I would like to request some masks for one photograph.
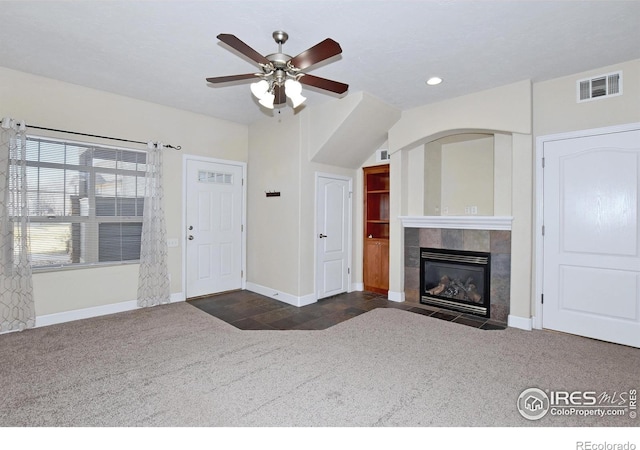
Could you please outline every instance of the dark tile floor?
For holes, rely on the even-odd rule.
[[[313,304],[302,307],[296,307],[283,302],[248,291],[234,291],[226,293],[192,299],[188,299],[188,303],[242,330],[322,330],[376,308],[396,308],[486,330],[497,330],[505,328],[504,324],[474,316],[422,305],[418,306],[414,304],[393,302],[378,294],[367,292],[358,292],[346,293],[320,300]]]

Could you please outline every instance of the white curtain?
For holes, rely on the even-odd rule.
[[[32,283],[32,272],[29,254],[28,228],[29,224],[28,213],[26,173],[26,124],[5,117],[1,122],[0,131],[1,135],[0,142],[0,332],[30,328],[35,326],[35,312]]]
[[[162,177],[163,171],[162,157],[164,146],[160,143],[149,143],[146,164],[145,194],[141,243],[140,265],[138,285],[138,306],[144,307],[157,305],[170,302],[170,286],[168,270],[168,255],[164,209],[164,201]]]

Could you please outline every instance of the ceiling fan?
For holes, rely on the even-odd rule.
[[[307,99],[301,95],[302,85],[310,86],[338,94],[344,94],[348,89],[348,85],[343,83],[307,74],[302,71],[318,63],[340,54],[342,50],[337,42],[328,38],[294,57],[282,53],[282,46],[288,39],[288,34],[283,31],[274,31],[272,35],[278,46],[278,52],[264,56],[259,53],[235,36],[230,34],[219,34],[217,38],[253,61],[260,67],[261,72],[218,77],[206,78],[207,82],[214,84],[256,79],[261,79],[251,84],[251,91],[259,100],[260,104],[270,109],[277,105],[286,103],[287,97],[291,99],[294,109]]]

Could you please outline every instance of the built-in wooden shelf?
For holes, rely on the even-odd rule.
[[[363,266],[364,270],[364,289],[387,295],[389,282],[389,234],[390,212],[389,206],[390,198],[390,177],[388,165],[383,165],[364,168],[364,244],[363,248],[364,258]]]

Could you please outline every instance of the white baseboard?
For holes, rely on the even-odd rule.
[[[139,309],[136,300],[128,301],[105,305],[68,311],[39,316],[36,317],[36,327],[42,327],[62,323],[95,317],[117,313]],[[170,303],[185,301],[185,295],[181,292],[171,294]]]
[[[176,293],[172,293],[170,298],[170,302],[173,303],[182,302],[186,301],[186,297],[184,293],[180,292]]]
[[[89,318],[133,310],[138,308],[136,300],[123,302],[74,310],[39,316],[36,317],[36,327],[40,327]]]
[[[508,315],[508,326],[510,327],[517,328],[529,331],[533,330],[532,329],[532,318],[526,318],[512,315]]]
[[[533,329],[543,330],[542,329],[542,324],[540,320],[537,318],[540,316],[533,316],[531,320],[532,322]]]
[[[250,291],[295,306],[300,307],[315,303],[317,300],[315,294],[310,294],[302,296],[296,296],[251,282],[246,282],[246,289]]]
[[[388,300],[396,302],[404,302],[405,300],[405,296],[404,292],[400,292],[388,291]]]
[[[298,306],[303,307],[301,306],[306,306],[317,302],[317,300],[315,294],[309,294],[300,297],[296,297],[298,298]]]
[[[359,292],[364,291],[364,284],[362,283],[352,283],[351,286],[351,292],[357,291]]]

